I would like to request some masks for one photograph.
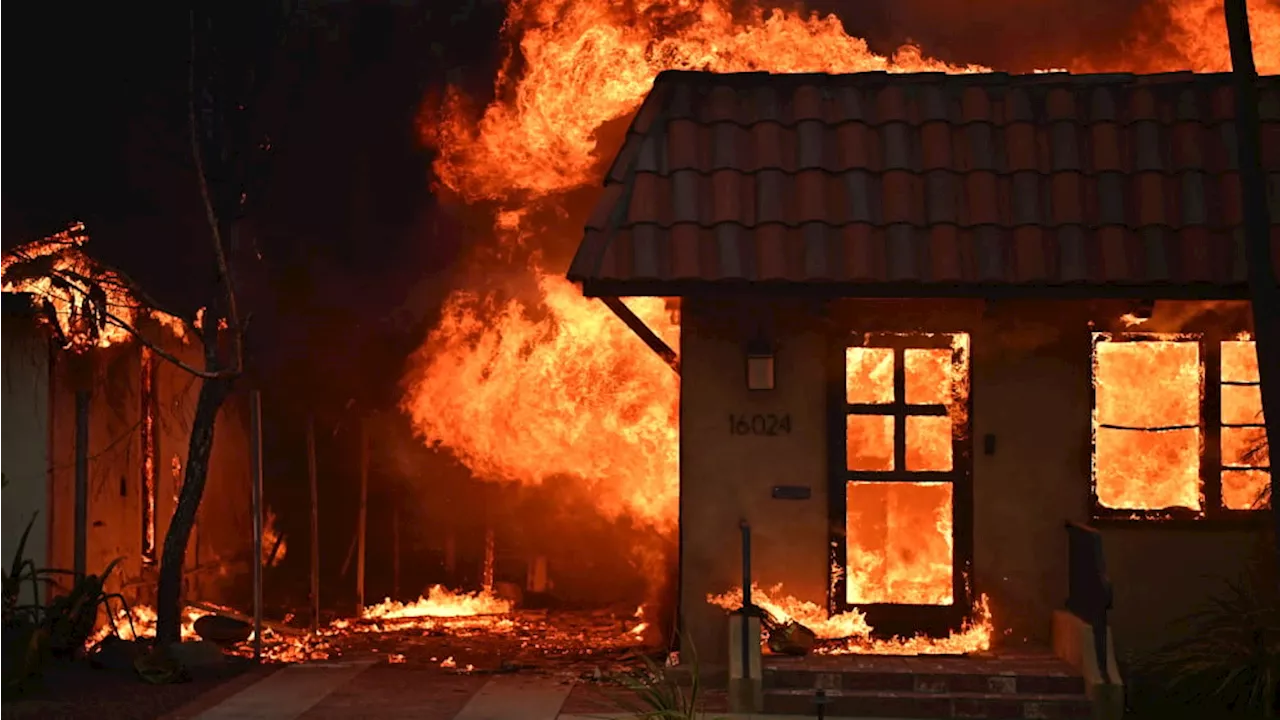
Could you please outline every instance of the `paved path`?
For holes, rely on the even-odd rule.
[[[289,720],[300,717],[337,688],[348,683],[372,665],[372,661],[343,663],[319,663],[295,665],[276,672],[196,716],[196,720]]]
[[[572,679],[529,673],[502,675],[457,674],[430,667],[365,662],[316,663],[286,667],[189,716],[202,720],[346,720],[404,718],[419,720],[600,720],[604,718],[632,718],[636,715],[621,712],[616,700],[591,683],[575,683]],[[708,716],[728,720],[800,720],[799,716],[753,716],[728,714],[713,706]]]

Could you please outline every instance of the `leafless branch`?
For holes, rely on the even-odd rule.
[[[222,379],[236,376],[240,371],[235,368],[228,368],[215,371],[200,370],[182,360],[172,353],[164,349],[141,333],[136,327],[108,310],[104,313],[111,323],[124,330],[157,355],[188,373],[203,379]]]
[[[184,316],[167,310],[157,302],[136,283],[122,273],[113,268],[108,268],[109,272],[101,278],[92,278],[70,269],[59,269],[52,273],[67,279],[72,279],[79,282],[84,286],[80,290],[87,294],[90,287],[96,284],[113,284],[125,291],[126,295],[137,299],[138,303],[133,309],[159,312],[179,320],[182,324],[186,336],[200,337],[192,321]]]

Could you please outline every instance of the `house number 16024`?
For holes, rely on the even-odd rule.
[[[791,419],[789,414],[739,414],[735,413],[729,415],[729,427],[731,435],[740,436],[771,436],[786,435],[791,432]]]

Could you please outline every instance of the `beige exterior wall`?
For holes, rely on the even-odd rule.
[[[757,306],[740,315],[733,304],[685,300],[682,306],[681,473],[681,594],[685,637],[707,663],[722,663],[727,649],[727,622],[722,611],[706,603],[708,593],[721,593],[742,582],[739,522],[744,518],[753,528],[753,575],[763,587],[783,582],[788,592],[823,603],[826,596],[828,539],[825,380],[822,355],[825,345],[816,308]],[[753,392],[746,390],[744,350],[758,320],[766,324],[764,331],[777,340],[776,391]],[[729,415],[742,414],[790,414],[791,433],[776,437],[730,436]],[[771,488],[776,485],[803,485],[813,489],[809,500],[772,500]]]
[[[681,419],[682,607],[685,631],[705,663],[718,664],[725,658],[727,620],[704,599],[741,583],[738,519],[747,518],[754,530],[754,576],[763,587],[782,582],[786,593],[825,606],[827,600],[828,514],[823,310],[812,306],[686,299],[683,306]],[[1048,645],[1052,610],[1061,608],[1067,594],[1065,520],[1090,522],[1090,319],[1109,322],[1125,309],[1103,303],[943,303],[927,301],[843,301],[827,307],[831,327],[843,331],[907,330],[968,331],[972,337],[974,587],[990,599],[998,643]],[[1237,526],[1186,529],[1148,524],[1102,525],[1109,571],[1115,586],[1114,630],[1120,652],[1144,652],[1165,637],[1169,622],[1204,600],[1217,585],[1214,578],[1235,577],[1256,544],[1256,532]],[[742,374],[744,346],[762,326],[777,340],[777,391],[748,393]],[[784,437],[729,436],[729,413],[790,413],[793,433]],[[769,488],[781,484],[811,486],[811,500],[772,500]],[[994,437],[994,452],[984,453],[984,435]]]
[[[4,486],[2,500],[3,544],[0,561],[7,567],[12,562],[23,531],[34,515],[35,521],[23,554],[38,567],[46,565],[48,557],[49,527],[48,458],[48,370],[49,344],[26,317],[7,315],[2,325],[3,346],[0,350],[0,364],[3,368],[3,379],[2,456]]]

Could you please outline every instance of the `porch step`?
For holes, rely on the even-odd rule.
[[[914,718],[920,719],[983,718],[1055,720],[1083,719],[1092,717],[1092,704],[1081,694],[1017,694],[950,692],[945,693],[860,690],[827,690],[824,715],[846,717]],[[763,712],[767,714],[815,716],[815,689],[769,689],[764,692]]]
[[[765,712],[773,714],[814,714],[815,690],[824,689],[827,699],[825,715],[912,718],[1089,718],[1092,706],[1085,696],[1084,680],[1073,669],[1048,652],[1032,652],[976,656],[823,656],[800,658],[769,656],[764,661]]]

